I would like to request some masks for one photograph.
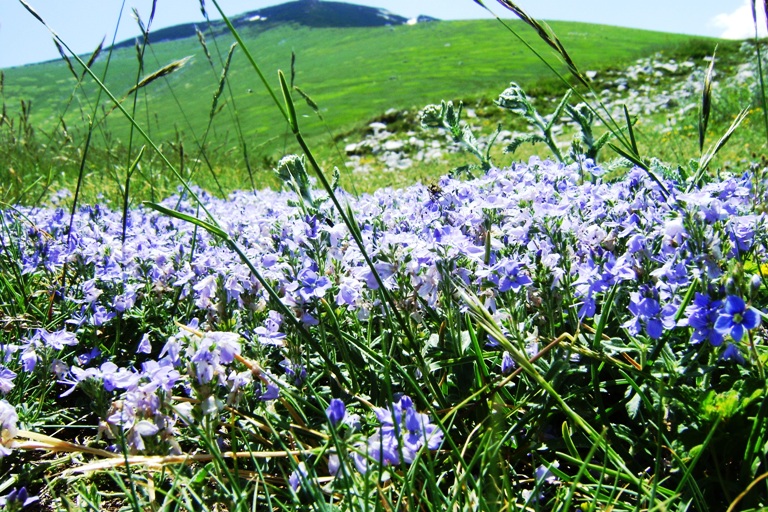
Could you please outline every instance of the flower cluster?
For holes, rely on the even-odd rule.
[[[13,394],[20,374],[55,373],[63,398],[78,391],[90,398],[104,435],[125,444],[132,452],[178,453],[178,433],[188,422],[213,421],[229,406],[266,407],[288,387],[297,397],[306,383],[330,371],[303,343],[302,332],[323,341],[333,353],[335,325],[354,325],[364,334],[368,326],[385,325],[381,286],[393,296],[393,303],[438,340],[439,321],[455,303],[455,287],[466,287],[481,297],[502,331],[523,341],[531,331],[551,339],[584,323],[604,321],[614,333],[633,341],[627,347],[660,346],[660,339],[675,350],[710,350],[725,360],[754,364],[754,345],[765,338],[761,325],[765,299],[768,240],[762,183],[749,174],[687,189],[671,180],[655,181],[640,169],[633,169],[619,182],[602,181],[603,171],[592,161],[566,165],[536,159],[504,169],[492,169],[470,182],[444,176],[433,188],[418,184],[396,193],[386,189],[356,198],[339,191],[338,198],[355,215],[355,237],[320,191],[236,192],[224,201],[198,191],[201,200],[246,257],[249,263],[212,235],[179,220],[140,208],[128,211],[124,240],[121,215],[103,206],[81,207],[71,220],[61,209],[25,208],[3,211],[3,224],[14,228],[0,231],[0,255],[13,247],[21,274],[54,284],[50,305],[64,324],[35,328],[3,347],[0,392]],[[422,449],[436,450],[445,434],[404,395],[388,407],[375,410],[380,425],[367,439],[353,445],[352,463],[363,474],[373,465],[410,464]],[[489,367],[500,362],[502,374],[511,374],[515,362],[493,339],[482,345]],[[196,204],[183,194],[163,203],[192,216]],[[336,426],[347,416],[343,404],[333,401],[327,415]],[[2,430],[12,436],[15,423],[9,411]],[[145,328],[148,318],[161,318],[161,325]],[[432,345],[421,352],[431,357]],[[63,288],[59,276],[69,275]],[[338,372],[352,371],[345,363]],[[465,350],[464,338],[455,336]]]
[[[430,450],[436,450],[440,447],[443,437],[442,429],[431,423],[428,415],[417,412],[411,398],[404,394],[401,398],[385,408],[377,408],[375,412],[380,424],[377,430],[363,443],[356,445],[352,457],[353,463],[360,473],[365,474],[370,468],[371,463],[376,463],[378,467],[383,466],[405,464],[412,464],[420,450],[425,447]]]

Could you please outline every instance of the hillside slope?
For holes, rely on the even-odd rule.
[[[263,31],[285,24],[295,24],[308,27],[326,28],[377,27],[407,24],[408,19],[383,9],[341,2],[309,0],[299,0],[246,12],[232,17],[230,21],[237,30],[249,29],[253,28]],[[187,23],[152,31],[150,39],[153,43],[173,41],[196,36],[196,27],[201,24]],[[226,33],[228,29],[223,21],[218,20],[211,22],[208,28],[209,33],[219,35]],[[127,47],[132,47],[135,43],[133,38],[114,45],[115,49]],[[415,22],[438,21],[433,18],[419,15]]]
[[[358,141],[369,129],[369,124],[391,109],[415,111],[429,104],[451,99],[488,111],[495,109],[491,101],[514,80],[535,96],[557,96],[563,87],[549,68],[495,20],[475,20],[375,27],[321,28],[282,23],[266,31],[250,24],[239,31],[273,91],[278,92],[277,69],[283,69],[289,80],[312,98],[318,109],[316,113],[297,91],[293,91],[303,135],[329,169],[344,165],[344,145]],[[214,174],[227,190],[265,185],[261,178],[252,180],[254,172],[271,169],[283,154],[300,151],[285,122],[241,48],[236,48],[223,90],[211,120],[212,100],[219,86],[223,64],[233,35],[205,32],[211,61],[196,37],[150,44],[143,62],[143,77],[177,60],[190,57],[182,68],[139,89],[136,98],[127,94],[136,83],[137,61],[133,47],[112,51],[105,83],[155,142],[182,168],[189,166],[192,173]],[[88,121],[96,113],[88,165],[94,174],[113,173],[131,163],[126,151],[131,135],[131,125],[89,78],[79,86],[64,62],[58,61],[5,70],[1,94],[6,124],[17,137],[26,137],[29,128],[44,145],[32,172],[38,175],[77,175],[80,158],[75,150],[63,171],[61,151],[48,144],[82,148]],[[580,23],[550,22],[581,70],[620,71],[640,58],[657,54],[702,57],[711,53],[719,40]],[[564,75],[565,68],[522,22],[509,23]],[[163,182],[171,184],[172,178],[150,152]],[[92,69],[99,77],[104,73],[106,58],[102,55]],[[131,145],[134,151],[145,142],[134,132]],[[100,186],[92,177],[88,182],[97,194]],[[18,170],[28,166],[20,162],[6,164]],[[403,125],[404,134],[419,127]],[[121,179],[103,176],[109,182]]]
[[[549,69],[493,20],[471,20],[396,26],[337,29],[281,25],[267,31],[244,29],[242,35],[275,91],[277,87],[276,69],[290,70],[292,52],[296,54],[295,83],[314,98],[332,130],[347,130],[391,108],[418,107],[445,99],[492,98],[511,81],[529,84],[553,77]],[[144,60],[144,75],[189,55],[193,58],[180,70],[141,89],[137,107],[140,117],[152,121],[147,127],[159,139],[174,138],[178,132],[202,133],[207,125],[212,97],[218,87],[223,57],[232,41],[231,34],[207,40],[214,59],[211,67],[196,37],[152,44]],[[30,122],[38,128],[51,129],[63,116],[71,130],[82,124],[82,117],[91,113],[90,102],[96,100],[96,86],[88,78],[74,96],[84,113],[66,107],[77,84],[63,61],[58,61],[5,70],[4,99],[10,117],[19,112],[21,99],[32,103]],[[688,36],[566,22],[551,23],[579,65],[585,69],[616,68],[661,50],[673,51],[698,39]],[[218,104],[226,106],[213,122],[217,140],[232,132],[231,110],[236,107],[243,132],[252,137],[269,137],[282,133],[284,127],[273,104],[241,50],[237,49],[227,77],[228,89]],[[137,65],[134,48],[113,51],[105,84],[120,98],[136,83]],[[108,119],[108,129],[119,138],[125,138],[128,125],[114,112]],[[303,123],[311,134],[325,133],[325,128],[314,117],[312,111],[304,107],[302,114],[313,115]],[[104,71],[105,58],[101,57],[93,69],[99,77]],[[545,55],[552,54],[530,35],[534,45]],[[710,52],[716,41],[705,41],[704,45]],[[512,22],[512,27],[525,33],[521,24]],[[558,69],[565,69],[552,57]]]

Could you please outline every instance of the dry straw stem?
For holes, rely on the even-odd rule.
[[[144,456],[138,455],[126,457],[122,455],[103,450],[64,441],[50,436],[22,430],[16,433],[16,439],[23,438],[29,441],[14,441],[12,447],[16,449],[29,450],[43,450],[54,453],[79,453],[97,456],[102,458],[94,462],[66,470],[61,474],[85,473],[115,468],[127,465],[161,469],[163,466],[178,464],[190,464],[200,462],[209,462],[217,458],[217,455],[204,453],[163,456]],[[306,450],[247,451],[239,452],[222,452],[220,457],[231,459],[245,458],[260,459],[294,457],[316,455],[319,449]]]
[[[226,459],[265,459],[295,457],[306,457],[316,455],[320,452],[316,450],[294,450],[224,452],[215,455],[206,453],[174,455],[164,456],[131,456],[127,457],[119,456],[101,460],[66,470],[61,475],[68,475],[78,473],[86,473],[116,468],[124,466],[143,466],[149,469],[161,469],[167,465],[205,463],[221,458]]]
[[[768,472],[766,472],[754,479],[747,487],[747,488],[736,497],[727,510],[727,512],[733,512],[744,497],[758,484],[762,481],[768,478]]]
[[[16,432],[15,439],[23,438],[30,441],[15,441],[12,448],[27,450],[45,450],[51,452],[85,453],[107,458],[114,458],[121,457],[121,455],[104,450],[94,448],[65,441],[46,435],[28,431],[22,430]]]

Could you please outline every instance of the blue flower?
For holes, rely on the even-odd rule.
[[[79,344],[75,334],[64,329],[59,331],[51,332],[41,329],[40,334],[42,339],[46,345],[56,350],[62,350],[66,346],[73,346]]]
[[[339,399],[335,398],[331,400],[331,402],[326,410],[326,414],[331,424],[335,426],[342,421],[346,413],[345,403]]]
[[[5,510],[20,510],[29,505],[38,501],[39,501],[39,497],[35,496],[30,497],[25,487],[13,488],[6,496],[0,497],[0,506]]]
[[[17,428],[18,416],[14,407],[5,400],[0,400],[0,458],[11,453],[10,448],[6,445],[12,445],[13,440],[17,433]]]
[[[740,341],[746,330],[750,330],[756,328],[760,323],[760,315],[752,308],[747,307],[743,299],[737,296],[732,295],[727,297],[718,317],[715,322],[714,327],[717,331],[723,335],[730,335],[736,342]]]
[[[501,371],[503,375],[509,375],[514,367],[515,367],[515,363],[510,353],[506,351],[503,354],[501,364]]]
[[[148,334],[145,333],[139,343],[137,349],[137,353],[149,354],[152,352],[152,348],[150,340]]]
[[[741,352],[736,344],[729,343],[719,358],[724,361],[731,361],[743,366],[747,363]]]
[[[502,293],[511,290],[515,292],[519,291],[522,287],[526,287],[531,285],[532,281],[530,277],[524,273],[519,263],[505,258],[504,260],[495,265],[491,270],[492,271],[488,276],[488,280],[498,286],[498,291]]]
[[[13,380],[17,375],[16,373],[9,369],[1,365],[0,366],[0,390],[3,394],[7,394],[14,386]]]
[[[304,462],[300,462],[295,470],[290,474],[289,479],[289,483],[294,491],[298,490],[301,483],[307,480],[308,474],[305,463]]]
[[[714,328],[715,321],[717,320],[719,311],[722,305],[722,301],[711,301],[707,295],[696,293],[693,303],[685,309],[687,319],[681,322],[694,329],[690,342],[695,344],[705,341],[709,341],[712,346],[720,346],[723,341],[723,335]]]

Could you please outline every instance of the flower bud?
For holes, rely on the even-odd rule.
[[[327,409],[326,410],[326,414],[331,424],[335,426],[342,421],[346,413],[345,403],[342,400],[334,398],[331,401]]]
[[[443,126],[442,120],[443,114],[443,109],[437,105],[432,104],[427,106],[419,113],[421,125],[425,127],[430,127],[434,128]]]
[[[500,94],[496,103],[500,107],[511,111],[520,115],[525,115],[532,111],[532,107],[524,91],[520,86],[513,82]]]

